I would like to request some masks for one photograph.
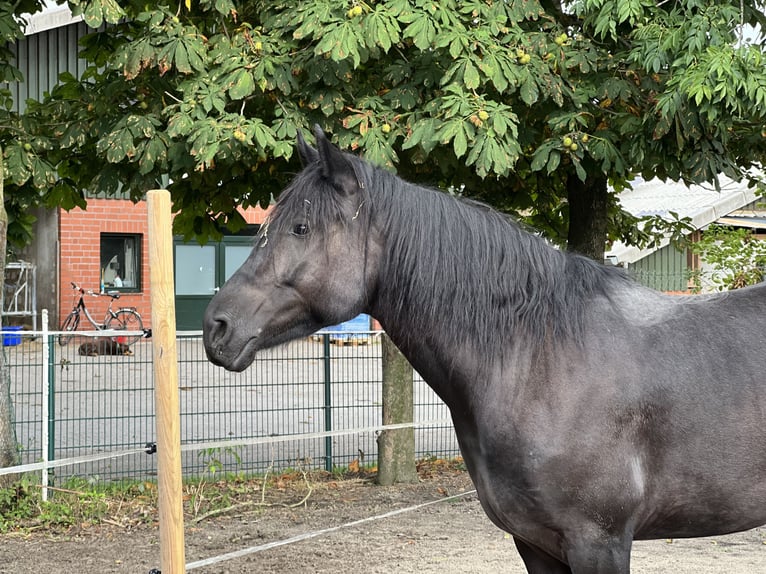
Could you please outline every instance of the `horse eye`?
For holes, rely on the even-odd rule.
[[[309,228],[308,224],[303,223],[299,223],[301,224],[296,224],[294,228],[293,229],[292,233],[297,236],[302,236],[308,234]]]

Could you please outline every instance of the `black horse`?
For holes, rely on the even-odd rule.
[[[628,573],[632,540],[705,536],[741,531],[766,522],[766,285],[711,296],[669,297],[636,284],[619,271],[558,250],[486,206],[413,185],[334,147],[317,127],[317,150],[299,138],[298,148],[305,167],[282,194],[250,257],[211,301],[204,319],[204,341],[209,360],[232,370],[245,370],[258,350],[300,337],[365,312],[374,316],[451,411],[460,447],[486,513],[495,524],[512,534],[529,573]]]

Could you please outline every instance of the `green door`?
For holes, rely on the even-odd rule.
[[[192,243],[184,243],[179,240],[175,240],[175,293],[177,330],[182,331],[196,331],[202,329],[202,319],[207,305],[226,280],[237,270],[249,255],[252,249],[252,237],[244,236],[226,236],[219,242],[212,242],[202,246]]]

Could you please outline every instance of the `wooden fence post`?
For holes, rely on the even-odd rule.
[[[169,192],[165,190],[152,190],[147,193],[149,228],[150,285],[157,439],[161,569],[162,574],[181,574],[185,572],[184,531],[180,437],[180,419],[173,268],[173,258],[171,208]]]

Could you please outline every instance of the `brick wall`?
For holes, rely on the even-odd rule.
[[[74,301],[74,293],[69,282],[74,282],[86,289],[98,292],[100,285],[100,241],[101,233],[137,234],[141,236],[141,289],[138,293],[122,292],[120,299],[113,304],[113,308],[123,306],[136,308],[142,317],[145,327],[151,328],[151,316],[149,278],[148,235],[148,218],[146,202],[134,203],[128,200],[108,199],[88,199],[87,210],[76,209],[60,212],[59,229],[59,301],[60,317],[51,321],[51,328],[57,328],[72,308]],[[98,321],[102,320],[109,302],[109,297],[86,297],[86,304],[91,315]],[[259,209],[250,209],[242,212],[248,223],[262,223],[265,212]]]
[[[75,293],[70,287],[70,282],[74,282],[86,289],[98,292],[100,285],[100,233],[128,233],[141,235],[141,293],[123,293],[113,307],[128,306],[137,308],[146,327],[150,327],[151,319],[148,269],[147,206],[145,202],[135,204],[128,200],[102,199],[90,199],[86,210],[74,209],[70,211],[61,211],[59,227],[59,302],[60,316],[58,320],[58,326],[72,308]],[[87,297],[85,302],[92,316],[98,321],[102,320],[109,302],[109,297]],[[87,328],[84,324],[81,329]]]

